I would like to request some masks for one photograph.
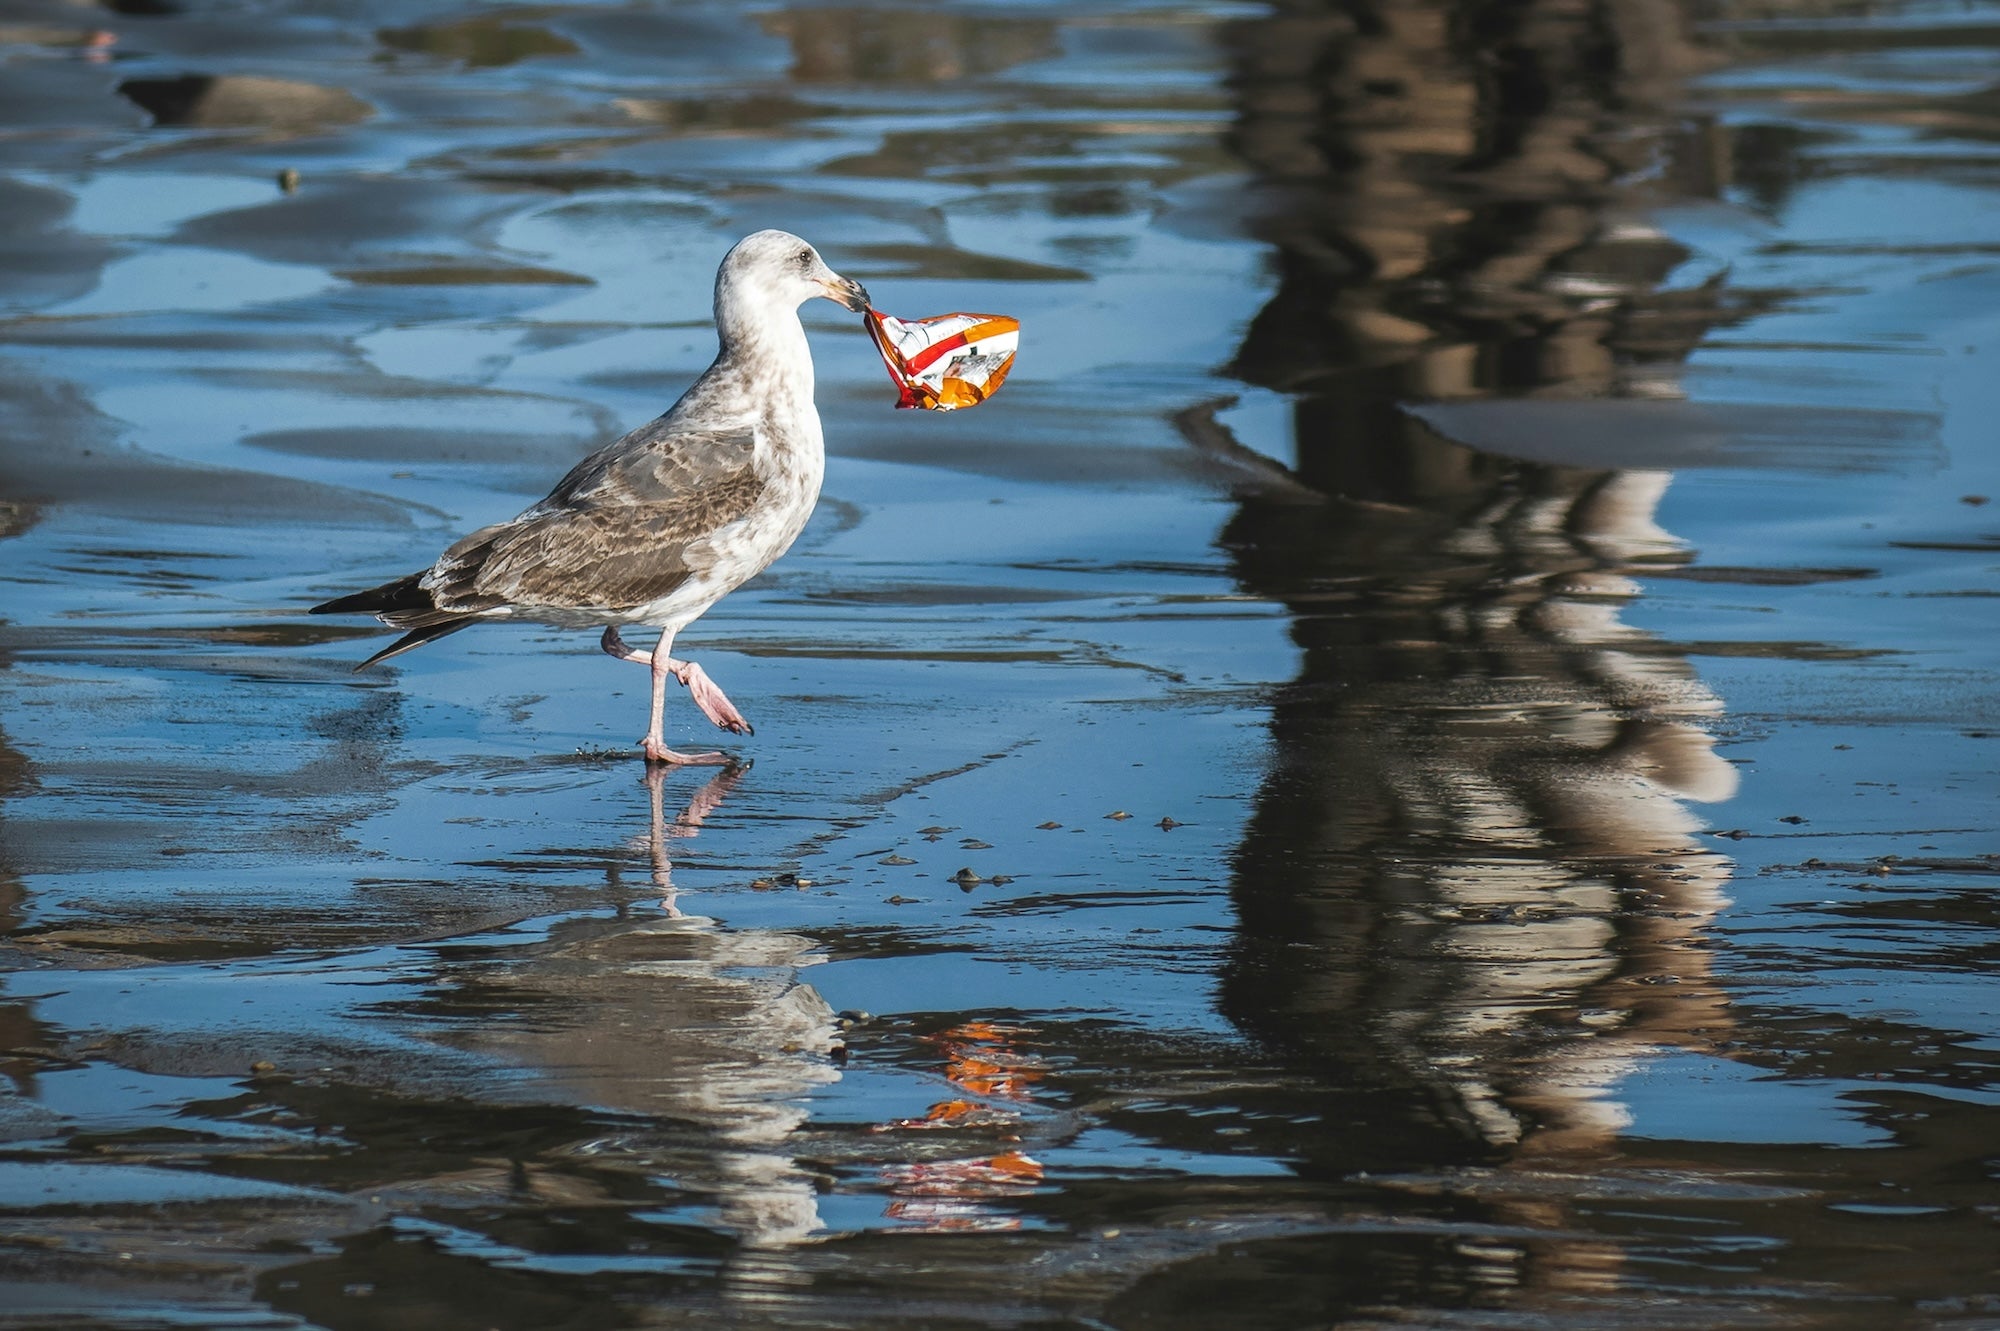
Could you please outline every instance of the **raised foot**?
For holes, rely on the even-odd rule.
[[[731,733],[749,735],[754,734],[754,730],[721,690],[697,663],[686,662],[675,672],[676,676],[688,689],[692,700],[715,725]]]
[[[685,754],[673,750],[649,736],[638,741],[648,766],[684,766],[689,765],[720,766],[730,764],[736,760],[721,752],[713,751],[691,754]]]

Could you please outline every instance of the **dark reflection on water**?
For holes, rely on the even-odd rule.
[[[1259,1040],[1366,1098],[1356,1117],[1382,1129],[1301,1145],[1327,1174],[1584,1155],[1610,1146],[1621,1123],[1607,1092],[1635,1051],[1663,1043],[1703,1047],[1723,1033],[1727,1010],[1701,950],[1730,865],[1694,838],[1702,824],[1685,802],[1728,800],[1739,783],[1709,733],[1722,707],[1680,652],[1620,620],[1639,574],[1691,558],[1655,520],[1668,473],[1523,463],[1448,442],[1400,408],[1416,398],[1668,396],[1686,352],[1734,315],[1712,290],[1661,291],[1687,249],[1634,223],[1655,175],[1684,178],[1683,134],[1656,109],[1702,61],[1665,5],[1632,4],[1600,15],[1565,6],[1393,6],[1357,19],[1348,7],[1292,7],[1285,21],[1232,30],[1242,110],[1231,139],[1285,191],[1285,211],[1262,224],[1278,245],[1282,286],[1251,327],[1236,372],[1292,388],[1296,478],[1321,499],[1245,477],[1250,495],[1220,537],[1246,590],[1287,605],[1303,670],[1273,701],[1273,760],[1232,869],[1240,925],[1223,986],[1223,1010]],[[1187,422],[1197,445],[1218,427],[1199,415]]]
[[[1280,1129],[1271,1145],[1312,1177],[1479,1168],[1436,1186],[1509,1235],[1483,1243],[1427,1235],[1354,1252],[1351,1239],[1271,1238],[1141,1285],[1113,1305],[1135,1325],[1202,1325],[1194,1307],[1260,1305],[1242,1324],[1284,1326],[1414,1304],[1607,1319],[1619,1288],[1646,1284],[1630,1244],[1600,1233],[1592,1196],[1631,1164],[1616,1084],[1667,1049],[1770,1065],[1709,962],[1732,864],[1705,843],[1690,804],[1730,800],[1739,775],[1713,748],[1723,706],[1680,650],[1620,620],[1639,583],[1692,559],[1656,519],[1672,474],[1515,460],[1442,439],[1425,421],[1505,421],[1495,413],[1408,410],[1424,400],[1551,399],[1527,456],[1649,454],[1644,442],[1588,437],[1627,418],[1609,410],[1567,415],[1563,399],[1678,400],[1678,367],[1701,341],[1785,298],[1708,281],[1668,288],[1691,252],[1639,220],[1662,197],[1716,198],[1741,175],[1766,206],[1798,172],[1796,136],[1728,132],[1666,114],[1687,77],[1715,66],[1717,51],[1686,39],[1675,5],[1285,5],[1282,18],[1233,27],[1236,148],[1283,192],[1257,228],[1276,244],[1281,287],[1250,328],[1235,373],[1292,392],[1293,471],[1259,466],[1201,410],[1183,425],[1238,473],[1244,501],[1220,537],[1244,589],[1287,605],[1303,668],[1274,698],[1272,761],[1231,868],[1238,923],[1220,997],[1225,1014],[1314,1084],[1315,1129]],[[1941,1312],[1985,1305],[1945,1262],[1924,1276]],[[1774,1248],[1829,1222],[1814,1200],[1767,1224]],[[1639,1314],[1641,1324],[1733,1325],[1749,1308]],[[1758,1157],[1723,1151],[1658,1161],[1684,1179]],[[1834,419],[1792,409],[1779,432],[1807,442]],[[1664,1178],[1630,1183],[1635,1207],[1653,1211],[1675,1187]],[[1976,1247],[1989,1220],[1969,1217],[1949,1248]],[[1735,454],[1772,451],[1738,420]]]
[[[1702,845],[1688,801],[1727,801],[1739,784],[1710,733],[1723,708],[1680,651],[1620,619],[1641,575],[1691,558],[1656,518],[1669,473],[1526,463],[1450,443],[1401,408],[1413,398],[1669,396],[1686,352],[1741,312],[1713,289],[1661,290],[1688,251],[1633,221],[1652,182],[1628,183],[1648,159],[1683,175],[1679,127],[1650,111],[1698,61],[1664,6],[1629,5],[1607,16],[1555,5],[1288,8],[1284,19],[1231,30],[1240,113],[1231,139],[1285,194],[1260,228],[1276,242],[1281,286],[1251,327],[1235,372],[1292,391],[1293,473],[1276,477],[1243,456],[1208,410],[1183,419],[1191,441],[1237,461],[1243,502],[1220,536],[1244,589],[1287,606],[1303,663],[1272,703],[1272,759],[1230,868],[1238,922],[1221,988],[1222,1011],[1311,1085],[1270,1147],[1316,1179],[1455,1168],[1589,1170],[1613,1157],[1624,1115],[1612,1094],[1619,1079],[1664,1045],[1706,1051],[1729,1033],[1729,1005],[1708,964],[1704,932],[1722,904],[1730,861]],[[1579,1224],[1565,1187],[1472,1210],[1504,1235],[1261,1240],[1136,1289],[1114,1306],[1143,1325],[1200,1325],[1183,1310],[1239,1299],[1265,1308],[1245,1324],[1282,1326],[1404,1303],[1549,1312],[1614,1290],[1624,1261],[1615,1242],[1554,1236]]]
[[[1255,14],[1236,6],[358,9],[343,16],[182,6],[40,7],[0,36],[0,110],[0,205],[0,695],[0,1324],[300,1326],[1974,1326],[1995,1316],[1994,1064],[1990,518],[1993,319],[1992,12],[1923,6],[1285,0]],[[707,358],[706,273],[730,236],[763,224],[807,230],[896,310],[1009,309],[1032,331],[1022,375],[979,413],[893,415],[871,354],[845,323],[812,321],[833,456],[825,518],[770,582],[732,598],[701,629],[762,712],[755,766],[641,777],[622,745],[630,698],[585,643],[502,631],[357,677],[363,633],[298,613],[534,492],[589,443],[649,414]]]

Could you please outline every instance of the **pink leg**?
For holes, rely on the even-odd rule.
[[[720,728],[735,734],[754,734],[754,730],[721,690],[697,663],[671,660],[667,664],[669,670],[689,691],[694,702],[711,721]]]
[[[652,683],[649,733],[640,742],[649,763],[715,765],[732,761],[719,751],[684,755],[667,748],[663,740],[664,683],[670,675],[688,688],[694,701],[714,724],[733,733],[752,733],[749,725],[697,663],[674,660],[670,655],[673,630],[664,631],[656,648],[651,653],[633,650],[624,642],[615,625],[607,628],[600,645],[610,656],[650,666]]]

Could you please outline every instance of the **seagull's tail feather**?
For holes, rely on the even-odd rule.
[[[467,615],[441,619],[407,633],[386,648],[377,652],[355,667],[357,671],[413,649],[437,638],[445,636],[478,622],[478,617]]]

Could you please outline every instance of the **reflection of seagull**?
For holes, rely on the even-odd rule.
[[[483,620],[521,618],[568,627],[605,626],[604,651],[652,667],[651,725],[641,743],[649,763],[722,762],[721,754],[677,755],[662,742],[665,679],[677,678],[711,722],[735,734],[751,727],[699,665],[669,656],[675,633],[782,554],[800,533],[817,499],[824,471],[822,431],[813,400],[813,365],[797,307],[822,295],[858,312],[868,308],[865,289],[831,271],[810,245],[782,231],[763,231],[743,239],[726,256],[717,275],[714,309],[721,349],[714,363],[666,414],[584,459],[544,499],[515,518],[474,532],[450,546],[431,568],[315,607],[313,613],[369,612],[407,633],[364,666]],[[660,627],[662,635],[651,653],[628,648],[617,631],[627,623]]]

